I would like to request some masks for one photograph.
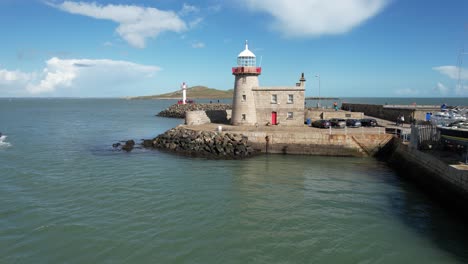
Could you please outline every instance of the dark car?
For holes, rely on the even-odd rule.
[[[317,120],[313,122],[312,121],[312,125],[313,127],[324,128],[329,128],[330,126],[330,122],[327,120]]]
[[[357,119],[347,119],[346,122],[346,126],[351,127],[358,128],[356,127],[361,127],[361,121]]]
[[[367,118],[365,119],[361,119],[361,125],[363,126],[370,127],[374,127],[378,125],[376,120],[371,118]]]
[[[344,128],[346,127],[346,123],[345,119],[333,118],[331,119],[330,120],[330,124],[332,127],[339,128]]]

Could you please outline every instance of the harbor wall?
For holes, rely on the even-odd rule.
[[[208,110],[206,111],[200,110],[198,111],[187,111],[185,114],[185,124],[188,125],[197,125],[213,123],[228,124],[230,121],[232,113],[232,110]]]
[[[384,105],[366,104],[346,103],[342,103],[341,109],[346,111],[357,112],[361,112],[368,116],[374,117],[387,120],[397,120],[398,116],[403,115],[405,118],[405,123],[410,123],[414,120],[425,120],[427,112],[435,112],[440,111],[440,108],[436,106],[397,105]]]
[[[449,202],[448,205],[455,205],[466,209],[466,201],[468,201],[468,170],[462,168],[465,165],[448,165],[436,157],[418,150],[402,143],[397,137],[392,140],[393,150],[387,159],[388,163],[398,171],[401,176],[413,180],[426,189],[430,191],[430,194],[435,194],[437,197]]]
[[[336,134],[296,132],[285,132],[279,131],[273,132],[247,131],[243,131],[242,134],[248,137],[249,142],[258,150],[265,153],[298,154],[332,156],[355,156],[360,157],[373,156],[391,140],[392,136],[387,134],[350,135],[342,134]]]
[[[310,119],[313,121],[321,119],[324,119],[328,120],[333,118],[350,119],[360,119],[364,118],[364,114],[361,112],[357,112],[341,111],[343,110],[336,111],[332,109],[318,109],[310,108],[305,110],[305,119]]]

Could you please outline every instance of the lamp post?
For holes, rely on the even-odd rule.
[[[318,78],[318,85],[319,83],[318,88],[318,100],[317,107],[320,107],[320,76],[321,75],[317,74],[314,76]]]

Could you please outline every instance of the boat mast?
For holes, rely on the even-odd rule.
[[[466,40],[462,39],[462,45],[458,58],[457,62],[458,72],[457,89],[463,90],[462,82],[463,77],[464,79],[463,72],[463,56],[468,55],[468,52],[465,52],[465,41]],[[468,24],[466,24],[465,27],[465,33],[466,31],[465,37],[468,37]]]

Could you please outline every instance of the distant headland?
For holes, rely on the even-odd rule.
[[[209,88],[205,86],[194,86],[187,89],[187,98],[192,99],[229,99],[233,97],[233,89],[227,90],[220,90],[212,88]],[[146,99],[178,99],[182,98],[182,90],[178,90],[173,92],[157,95],[130,97],[127,99],[133,99],[137,100]]]

